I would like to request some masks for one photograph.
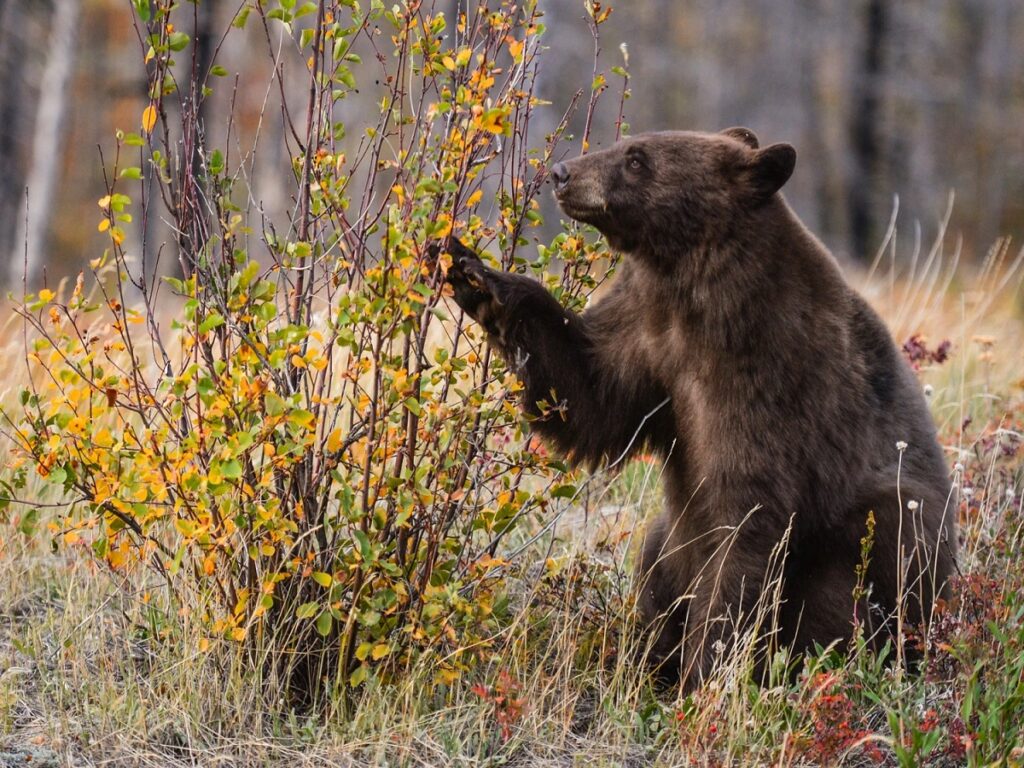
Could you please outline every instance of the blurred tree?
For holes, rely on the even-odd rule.
[[[31,71],[26,72],[26,64],[31,62],[26,55],[33,42],[32,36],[37,26],[31,23],[32,10],[23,3],[0,1],[0,80],[5,84],[0,90],[0,168],[4,169],[0,177],[0,254],[21,264],[22,259],[15,249],[15,233],[18,227],[18,218],[23,215],[22,201],[27,168],[25,147],[26,137],[30,135],[25,104],[32,102],[27,93],[33,78]]]
[[[31,285],[39,279],[48,257],[49,223],[54,213],[54,195],[60,172],[69,80],[71,76],[76,52],[75,37],[79,13],[79,0],[55,0],[52,8],[48,41],[44,47],[45,55],[31,141],[31,156],[25,190],[27,200],[25,217],[19,218],[14,241],[15,250],[23,248],[23,261],[11,258],[9,281],[13,285],[23,275]]]
[[[885,78],[885,56],[890,28],[889,13],[887,0],[868,0],[863,11],[862,39],[859,66],[853,80],[853,106],[851,110],[851,140],[853,156],[852,175],[849,185],[851,242],[854,258],[863,261],[870,260],[877,232],[875,221],[877,209],[876,201],[881,148],[879,116]]]
[[[790,202],[840,257],[865,260],[876,251],[895,196],[899,195],[901,232],[912,232],[915,220],[931,228],[944,211],[950,190],[956,193],[952,227],[964,236],[966,258],[985,252],[996,236],[1018,232],[1024,224],[1024,24],[1024,4],[1016,0],[690,0],[636,0],[618,5],[602,31],[603,73],[612,90],[622,85],[610,67],[623,63],[618,44],[628,43],[631,98],[625,105],[631,132],[672,128],[715,130],[737,123],[751,126],[764,141],[792,141],[799,152],[797,171],[785,190]],[[43,157],[34,152],[44,73],[51,64],[55,0],[0,0],[0,167],[0,253],[22,255],[23,243],[15,243],[25,212],[23,192],[32,174],[47,176],[35,163],[49,160],[58,168],[51,207],[60,212],[43,224],[50,242],[36,237],[51,276],[75,273],[81,260],[101,246],[90,217],[104,188],[97,146],[110,147],[115,128],[136,132],[147,97],[136,66],[145,51],[131,24],[126,0],[90,0],[82,4],[79,40],[63,108],[66,140]],[[296,42],[311,18],[298,19],[288,35],[276,23],[264,28],[255,12],[243,35],[222,41],[210,31],[222,28],[243,3],[203,0],[187,7],[192,21],[183,29],[196,41],[176,64],[175,75],[186,81],[192,66],[205,73],[217,64],[229,74],[207,80],[214,92],[194,104],[201,111],[194,147],[225,140],[231,103],[237,104],[229,147],[246,158],[253,193],[266,222],[252,222],[257,232],[275,223],[297,203],[284,192],[293,157],[299,154],[292,127],[304,116],[283,114],[279,95],[305,92],[305,61]],[[551,104],[533,117],[553,129],[578,91],[583,106],[571,119],[568,131],[577,137],[560,151],[578,153],[591,81],[593,41],[584,18],[583,0],[541,0],[549,33],[538,88]],[[175,271],[179,235],[158,218],[138,220],[131,238],[145,237],[138,249],[152,271]],[[334,107],[350,126],[370,123],[380,109],[367,90]],[[606,99],[593,117],[592,147],[602,147],[615,138],[615,99]],[[269,88],[233,89],[234,73],[265,74]],[[425,6],[454,19],[466,0],[423,0]],[[368,38],[354,42],[354,51],[363,57],[376,55]],[[363,136],[354,130],[341,144],[353,154]],[[557,208],[545,197],[542,213],[557,220]],[[453,22],[444,33],[452,39],[459,34]]]

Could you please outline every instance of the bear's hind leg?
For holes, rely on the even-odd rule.
[[[673,568],[682,554],[671,550],[670,521],[664,513],[648,526],[641,549],[640,561],[637,568],[638,589],[639,631],[638,653],[662,682],[671,683],[679,679],[682,661],[681,656],[682,639],[687,617],[687,601],[682,591],[674,588],[677,579],[673,574]]]
[[[811,561],[794,557],[787,565],[786,581],[783,592],[784,601],[779,612],[780,640],[782,644],[791,646],[794,654],[813,653],[816,644],[824,648],[835,642],[843,652],[851,636],[855,616],[853,595],[856,585],[856,562],[851,558],[836,558],[832,547],[822,547],[830,556],[814,557]],[[857,609],[866,611],[867,607],[862,603]]]

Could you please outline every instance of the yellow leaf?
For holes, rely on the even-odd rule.
[[[328,438],[327,447],[329,452],[335,452],[339,450],[342,444],[341,429],[339,428],[333,430]]]
[[[127,552],[120,548],[111,551],[108,556],[108,561],[111,567],[116,570],[124,567],[128,560]]]
[[[470,195],[466,202],[467,207],[471,208],[477,204],[481,200],[483,193],[482,189],[478,189]]]
[[[450,71],[454,71],[456,64],[454,59],[450,56],[445,55],[442,60],[442,64]]]
[[[98,231],[102,233],[108,230],[110,226],[110,219],[104,219],[100,221],[98,227]]]
[[[111,195],[106,195],[98,200],[98,204],[100,208],[105,210],[109,207],[111,200]]]
[[[157,117],[157,112],[155,107],[151,104],[144,109],[142,116],[142,128],[144,132],[151,133],[155,125]]]
[[[49,302],[54,298],[55,294],[52,290],[44,289],[39,292],[38,297],[40,301],[45,302]]]
[[[520,63],[523,57],[522,55],[524,44],[522,41],[512,40],[509,44],[509,51],[515,63]]]
[[[378,660],[390,654],[391,650],[389,646],[386,644],[381,643],[374,646],[371,652],[371,656],[373,660]]]
[[[446,214],[441,214],[437,219],[436,223],[439,225],[436,231],[433,233],[435,238],[445,238],[452,232],[452,220],[450,215]]]

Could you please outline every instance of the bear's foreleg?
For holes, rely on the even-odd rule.
[[[486,329],[490,341],[523,383],[522,404],[534,430],[570,458],[594,467],[604,460],[614,461],[671,431],[671,409],[663,407],[668,399],[639,371],[623,372],[601,362],[601,351],[619,340],[595,340],[586,318],[563,308],[538,281],[526,276],[488,268],[473,251],[454,239],[447,245],[453,259],[446,278],[453,287],[455,302]],[[635,339],[622,339],[621,344],[635,343]]]

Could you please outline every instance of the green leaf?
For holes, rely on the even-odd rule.
[[[311,429],[315,419],[314,414],[308,410],[300,409],[296,409],[289,414],[288,421],[295,426],[307,429]]]
[[[327,637],[331,632],[333,621],[332,614],[328,611],[324,611],[317,617],[315,625],[318,633],[322,636]]]
[[[142,177],[141,169],[138,167],[126,167],[119,174],[121,178],[140,180]]]
[[[350,69],[343,65],[338,68],[336,75],[338,80],[348,87],[350,89],[354,89],[356,86],[355,78]]]
[[[553,498],[572,498],[577,494],[577,489],[574,485],[568,484],[558,486],[550,493]]]
[[[264,402],[268,415],[275,416],[281,415],[286,409],[286,402],[278,395],[271,391],[267,391],[264,396]]]
[[[27,536],[33,536],[36,530],[36,524],[39,518],[39,512],[38,508],[33,507],[23,514],[18,524],[17,528],[20,533]]]
[[[350,676],[349,681],[350,686],[354,688],[366,681],[368,669],[366,665],[361,665],[355,669]]]
[[[224,169],[224,155],[219,149],[215,149],[211,154],[210,158],[209,167],[212,174],[220,174]]]
[[[213,313],[206,318],[200,325],[198,330],[200,334],[206,333],[224,324],[225,322],[224,318],[218,313]]]
[[[418,417],[421,415],[422,411],[420,402],[416,398],[410,397],[405,400],[404,404],[408,410]]]
[[[331,575],[324,572],[313,572],[312,575],[313,580],[321,586],[328,589],[333,583],[333,579]]]
[[[356,530],[354,535],[359,545],[361,556],[364,562],[370,562],[372,551],[369,539],[366,533],[361,530]]]
[[[319,604],[316,602],[308,602],[299,606],[296,610],[296,618],[301,619],[309,619],[316,615],[320,608]]]
[[[133,5],[140,20],[144,23],[150,21],[151,15],[150,0],[133,0]]]
[[[169,46],[174,52],[179,52],[188,46],[190,39],[188,34],[181,32],[174,32],[169,37]]]
[[[210,73],[212,76],[221,77],[227,76],[228,72],[223,66],[219,65],[215,65],[210,69]]]
[[[232,459],[221,464],[221,470],[222,476],[226,479],[236,479],[242,477],[242,464],[236,459]]]

